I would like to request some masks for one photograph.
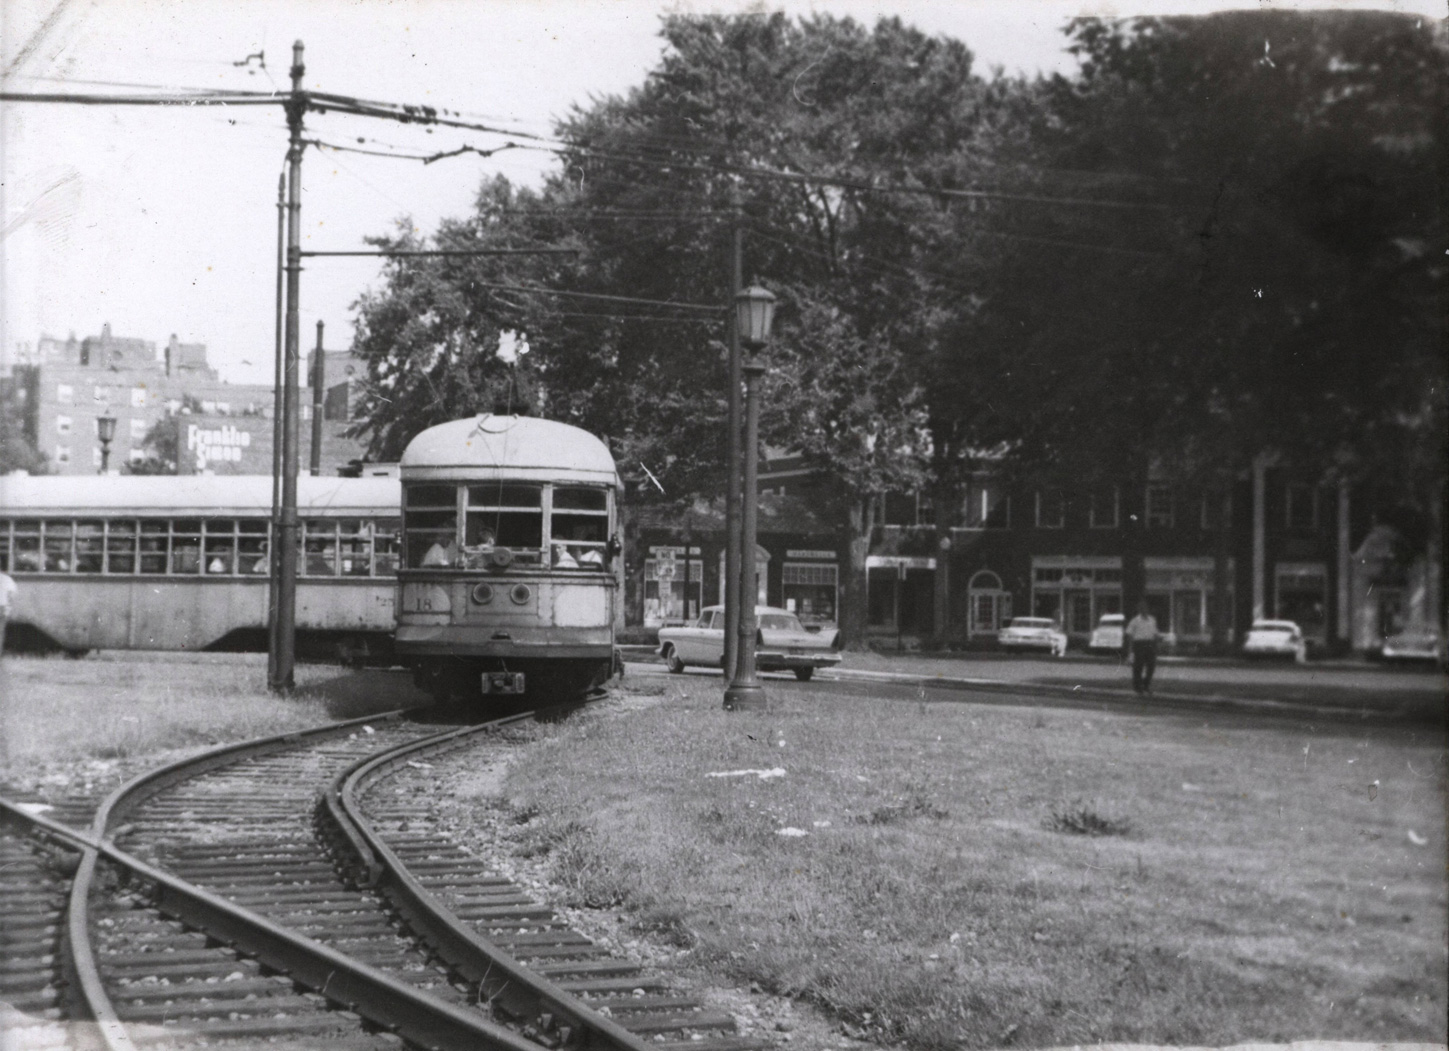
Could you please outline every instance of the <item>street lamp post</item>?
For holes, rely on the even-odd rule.
[[[731,710],[760,710],[766,706],[765,694],[756,674],[757,599],[756,552],[758,498],[757,485],[759,402],[759,379],[766,370],[758,354],[769,339],[776,299],[770,292],[756,285],[739,292],[735,299],[737,332],[748,357],[742,364],[745,386],[745,423],[742,492],[739,624],[734,677],[724,694],[724,708]]]
[[[100,474],[104,475],[108,472],[110,445],[114,438],[117,424],[117,419],[108,412],[96,419],[97,429],[97,435],[101,444],[101,461]]]

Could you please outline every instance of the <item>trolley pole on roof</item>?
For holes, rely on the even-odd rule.
[[[297,478],[299,462],[299,297],[301,261],[300,234],[300,202],[303,119],[307,102],[302,90],[304,45],[300,40],[294,43],[291,72],[292,88],[286,108],[290,136],[289,149],[285,340],[281,501],[281,526],[278,541],[279,579],[275,645],[276,654],[269,687],[274,692],[288,692],[294,687],[296,582],[299,540],[297,500]]]

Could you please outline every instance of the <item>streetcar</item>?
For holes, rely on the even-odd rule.
[[[401,457],[402,529],[395,649],[398,660],[413,667],[415,681],[439,699],[454,697],[483,701],[499,695],[526,695],[536,700],[574,699],[606,679],[615,668],[614,627],[619,598],[616,502],[620,480],[611,454],[600,439],[571,425],[541,419],[487,414],[430,427],[412,440]]]
[[[266,651],[271,533],[272,480],[270,476],[40,476],[0,475],[0,565],[19,584],[7,631],[6,647],[81,653],[94,649]],[[396,477],[328,478],[305,476],[298,479],[300,542],[296,599],[297,653],[308,658],[341,658],[349,663],[390,663],[395,601],[400,489]]]

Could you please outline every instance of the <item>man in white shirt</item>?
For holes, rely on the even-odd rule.
[[[1146,601],[1139,601],[1137,615],[1128,622],[1124,630],[1124,645],[1130,648],[1132,661],[1132,677],[1134,692],[1151,695],[1151,684],[1156,665],[1159,631],[1156,619],[1150,614]]]

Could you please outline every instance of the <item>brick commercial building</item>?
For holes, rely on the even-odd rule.
[[[208,362],[206,345],[180,343],[174,334],[158,354],[155,342],[113,335],[107,323],[99,336],[61,340],[43,335],[14,366],[10,380],[11,398],[23,420],[23,430],[56,474],[88,474],[100,470],[103,454],[98,421],[105,416],[117,421],[109,450],[109,467],[114,471],[144,461],[157,424],[176,428],[179,473],[270,473],[274,391],[270,385],[225,383]],[[342,436],[354,402],[356,365],[349,353],[326,351],[325,417],[322,473],[331,474],[363,456],[362,445]],[[307,468],[313,398],[303,391],[301,453],[304,472]]]

